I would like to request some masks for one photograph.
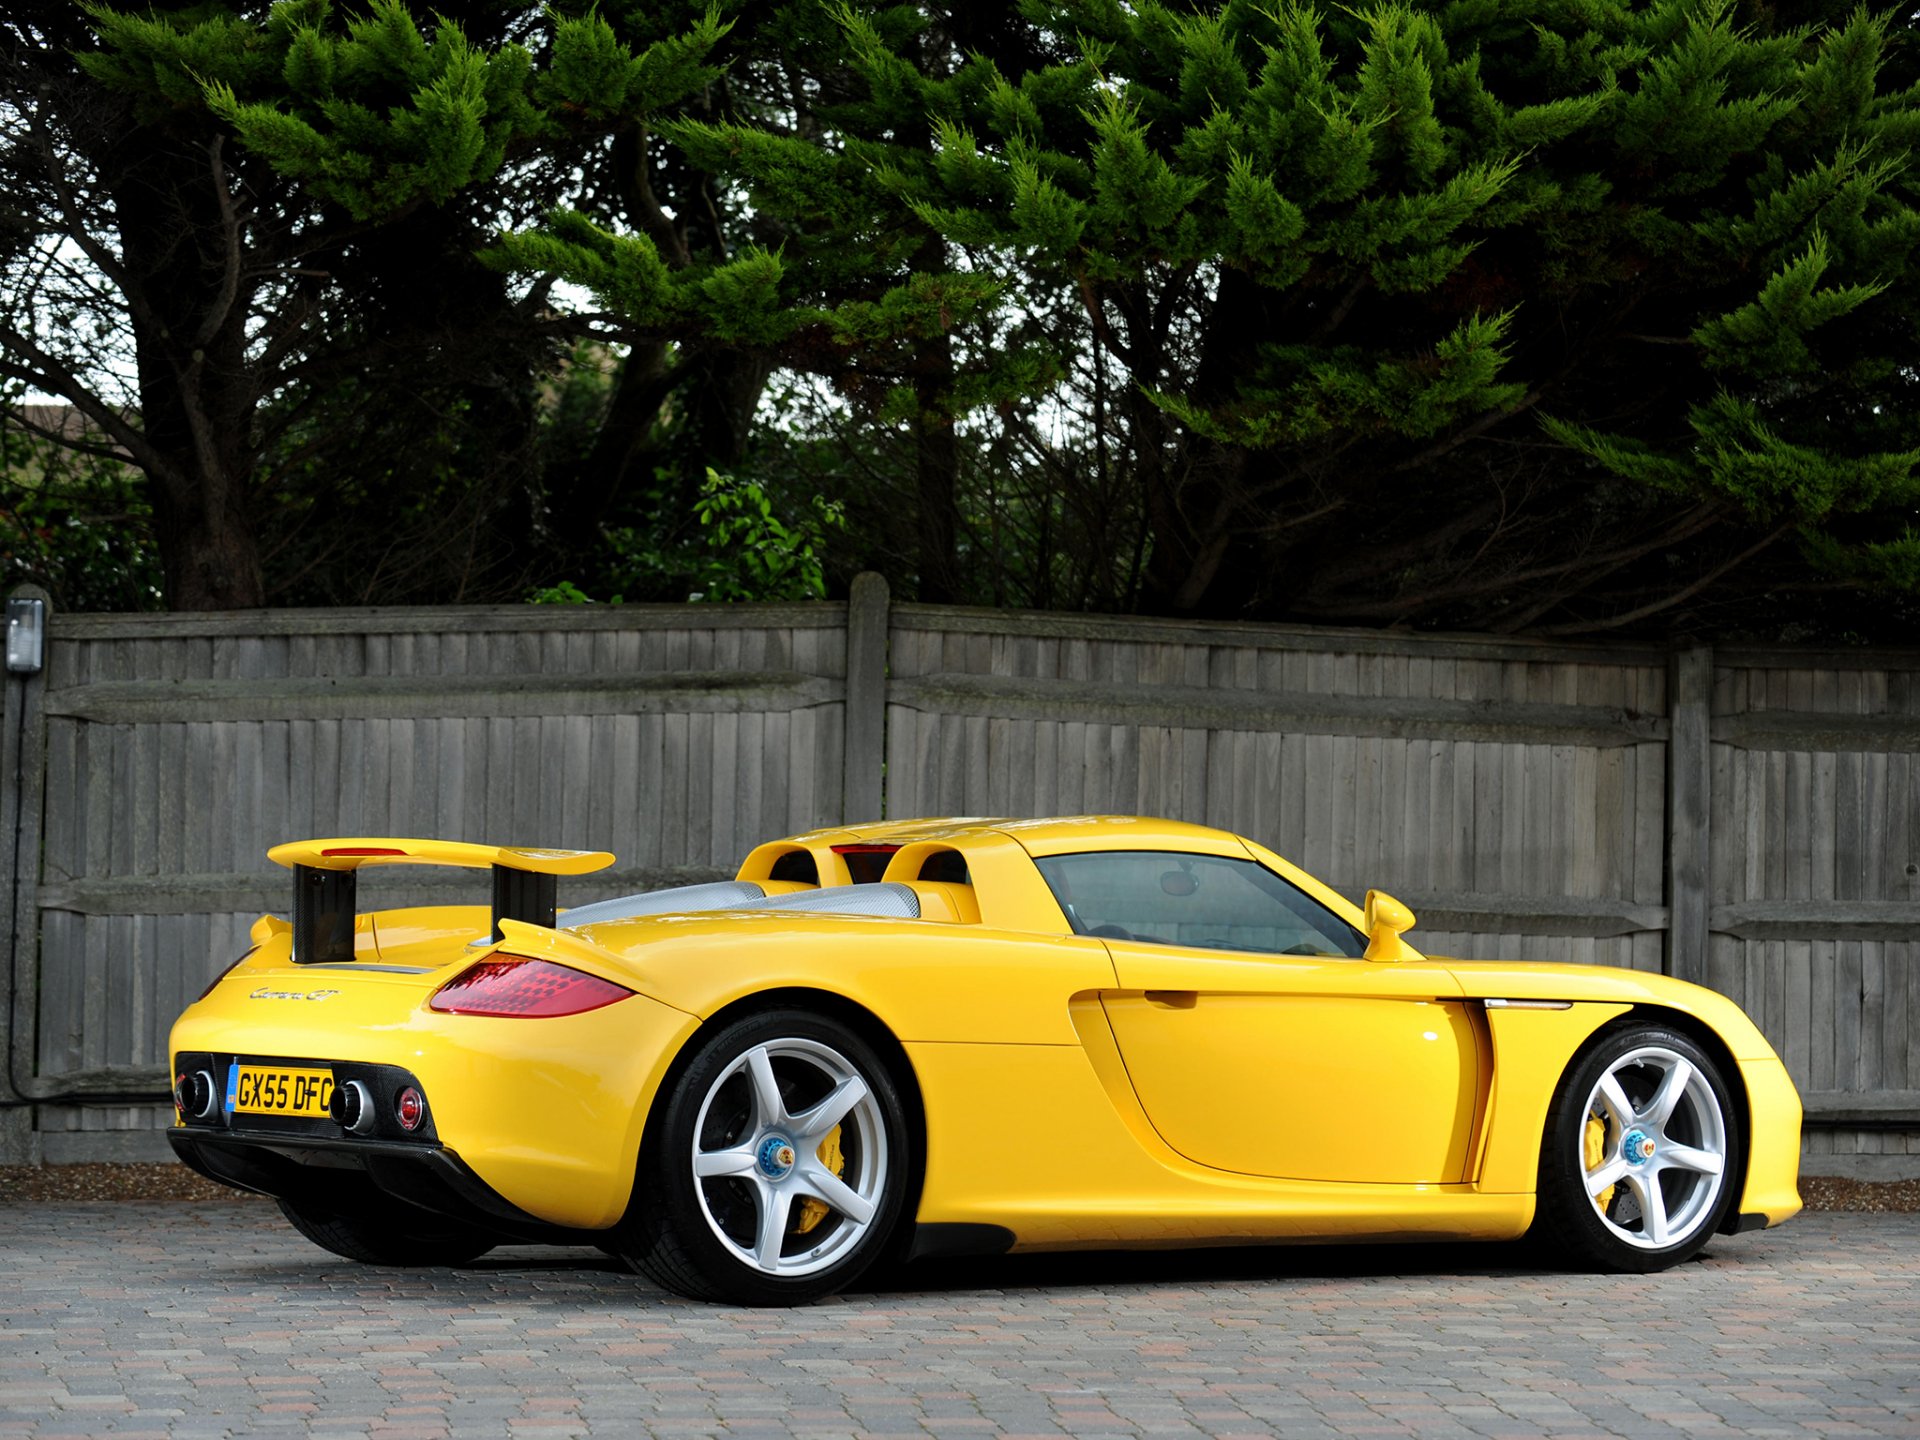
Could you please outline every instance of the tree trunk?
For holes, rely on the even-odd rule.
[[[922,348],[914,379],[917,403],[914,435],[916,490],[919,515],[918,546],[919,598],[923,603],[952,604],[965,598],[957,552],[959,447],[946,395],[953,382],[952,340],[944,334]]]
[[[726,348],[702,350],[683,369],[684,377],[678,386],[687,414],[687,424],[694,441],[696,480],[703,477],[707,466],[726,471],[746,458],[758,404],[774,368],[772,358],[763,351]]]
[[[159,460],[147,472],[169,608],[179,610],[258,608],[266,603],[264,571],[248,502],[256,457],[252,437],[258,385],[247,364],[245,326],[251,282],[241,273],[243,241],[216,149],[142,128],[129,143],[144,153],[128,157],[113,196],[133,307],[142,431]]]
[[[178,611],[204,611],[262,607],[267,596],[257,540],[243,504],[238,504],[227,486],[218,494],[203,493],[198,504],[183,508],[173,503],[164,485],[153,487],[156,538],[160,551],[169,608]]]
[[[1257,578],[1258,549],[1243,538],[1268,517],[1250,505],[1244,481],[1251,457],[1245,448],[1189,435],[1177,496],[1157,512],[1151,583],[1161,603],[1177,613],[1211,615],[1233,609],[1234,594],[1243,595]],[[1271,332],[1271,295],[1240,270],[1224,268],[1214,300],[1208,311],[1190,398],[1199,406],[1229,406],[1255,359],[1259,340]],[[1228,562],[1236,556],[1245,562],[1237,566]]]
[[[551,521],[555,531],[575,544],[586,544],[633,485],[648,479],[649,441],[674,382],[667,360],[669,347],[662,341],[636,341],[619,367],[608,405],[587,455],[576,462],[549,473],[548,486],[552,501]]]

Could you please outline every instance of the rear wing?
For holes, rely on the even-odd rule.
[[[395,838],[334,838],[292,842],[271,848],[268,858],[294,870],[293,961],[303,964],[340,963],[353,961],[358,869],[371,865],[410,864],[491,869],[493,886],[491,939],[502,938],[501,920],[514,920],[552,928],[557,916],[557,876],[593,873],[612,864],[616,857],[608,852],[520,848],[447,841]]]

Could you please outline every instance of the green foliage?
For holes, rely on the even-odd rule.
[[[283,0],[269,8],[89,9],[100,44],[77,63],[152,126],[186,135],[209,115],[298,193],[288,215],[349,214],[361,228],[324,262],[342,275],[400,219],[459,205],[503,228],[484,258],[496,286],[565,282],[594,296],[592,317],[521,316],[563,337],[631,345],[625,374],[563,377],[534,449],[542,470],[524,503],[481,489],[548,549],[510,593],[567,568],[553,554],[592,535],[598,548],[539,598],[814,595],[858,562],[974,600],[1054,598],[1185,612],[1575,629],[1662,615],[1726,558],[1766,552],[1765,573],[1728,582],[1787,596],[1805,580],[1891,592],[1920,585],[1914,537],[1920,494],[1920,205],[1914,182],[1920,127],[1911,16],[1861,10],[1821,23],[1731,1],[1364,0],[1330,8],[1284,0],[1028,0],[1015,7],[935,7],[876,0],[509,5],[433,14],[401,0]],[[444,506],[471,440],[423,445],[407,484]],[[757,404],[770,371],[781,395],[818,376],[805,427]],[[914,549],[914,523],[950,535],[950,575]],[[471,394],[448,404],[448,438],[485,409]],[[384,471],[352,464],[354,495],[378,495]],[[288,414],[307,402],[262,386]]]
[[[709,468],[695,510],[696,525],[689,534],[672,535],[637,527],[616,528],[608,537],[615,558],[611,570],[622,586],[605,603],[624,604],[625,591],[664,598],[718,602],[822,599],[826,594],[826,551],[846,524],[844,504],[815,496],[782,518],[770,493],[755,481],[723,475]],[[529,604],[595,604],[593,597],[570,579],[528,592]]]
[[[240,14],[211,5],[167,14],[158,10],[120,12],[102,5],[84,7],[100,40],[100,50],[75,55],[77,65],[109,89],[136,97],[136,115],[144,122],[163,121],[173,110],[198,110],[207,84],[249,90],[274,83],[286,62],[262,45],[258,30]],[[283,44],[292,39],[283,26],[276,34]]]
[[[1853,312],[1888,289],[1885,283],[1852,285],[1820,289],[1817,284],[1829,268],[1829,248],[1824,234],[1815,228],[1805,251],[1774,272],[1755,299],[1726,314],[1712,317],[1692,332],[1707,365],[1715,370],[1737,370],[1756,376],[1782,376],[1807,373],[1817,363],[1808,342],[1810,331]]]
[[[1753,525],[1800,526],[1804,561],[1836,578],[1888,586],[1904,574],[1902,544],[1873,537],[1875,526],[1906,526],[1920,497],[1920,437],[1899,376],[1911,373],[1910,333],[1920,226],[1907,173],[1920,124],[1915,92],[1886,93],[1880,77],[1888,52],[1887,20],[1860,10],[1833,31],[1768,33],[1736,26],[1729,5],[1706,6],[1663,33],[1657,12],[1634,20],[1647,55],[1623,101],[1614,144],[1639,167],[1630,178],[1642,197],[1628,227],[1667,272],[1661,300],[1675,311],[1693,366],[1656,407],[1668,429],[1572,422],[1560,400],[1546,433],[1611,474],[1678,501],[1707,501]]]
[[[596,603],[591,596],[570,581],[562,580],[553,585],[532,589],[525,597],[526,603],[556,605],[580,605]],[[624,603],[624,596],[614,595],[605,603],[616,604]]]
[[[1464,416],[1517,404],[1525,387],[1497,380],[1507,358],[1501,342],[1510,316],[1470,316],[1423,356],[1380,358],[1356,347],[1265,346],[1261,354],[1261,377],[1243,385],[1236,407],[1209,411],[1169,394],[1154,398],[1196,432],[1224,444],[1262,450],[1366,432],[1420,439],[1440,433]]]
[[[615,234],[576,210],[555,211],[544,229],[502,235],[486,257],[501,268],[548,274],[590,290],[605,305],[623,315],[636,329],[667,328],[689,308],[684,285],[671,274],[652,239],[646,236]]]
[[[969,359],[939,385],[940,407],[1014,409],[1080,370],[1072,347],[1096,346],[1123,378],[1099,425],[1120,414],[1135,485],[1162,497],[1142,546],[1160,604],[1193,604],[1238,545],[1251,572],[1311,573],[1325,551],[1309,522],[1370,485],[1406,487],[1407,503],[1372,511],[1381,529],[1451,527],[1445,507],[1473,508],[1487,472],[1604,474],[1609,525],[1628,530],[1672,507],[1706,505],[1729,526],[1803,526],[1810,564],[1859,547],[1858,526],[1911,506],[1920,429],[1903,418],[1920,210],[1911,202],[1910,153],[1920,142],[1920,93],[1886,85],[1891,20],[1861,10],[1830,28],[1793,29],[1722,0],[1607,1],[1562,8],[1376,0],[1354,7],[1060,3],[1024,5],[1019,41],[940,51],[941,18],[918,6],[848,3],[788,29],[792,62],[834,97],[796,127],[778,110],[665,126],[690,161],[743,186],[782,244],[674,268],[643,240],[570,216],[501,244],[514,266],[577,280],[638,327],[691,340],[760,346],[827,371],[842,365],[877,422],[912,427],[934,415],[920,347],[965,340]],[[969,339],[1018,332],[1022,310],[1063,350]],[[1545,543],[1587,547],[1597,575],[1613,562],[1573,524]],[[1432,571],[1410,565],[1402,589],[1431,582]]]
[[[708,62],[710,55],[732,28],[710,7],[688,32],[668,36],[635,52],[595,10],[578,17],[556,16],[551,53],[535,87],[535,98],[544,106],[572,111],[598,121],[650,114],[668,108],[695,91],[720,79],[724,71]]]
[[[1611,470],[1653,488],[1680,495],[1710,494],[1733,504],[1756,522],[1798,518],[1810,523],[1892,507],[1920,506],[1920,447],[1897,452],[1845,454],[1791,441],[1757,404],[1722,390],[1705,404],[1693,407],[1687,417],[1694,443],[1677,452],[1660,451],[1646,444],[1553,420],[1546,422],[1557,439]],[[1815,553],[1831,557],[1831,547],[1816,547]]]
[[[825,598],[824,550],[831,533],[845,526],[843,505],[815,496],[805,511],[785,521],[775,514],[771,499],[759,485],[709,470],[697,510],[704,544],[692,578],[696,595],[707,600],[791,600]]]
[[[1920,593],[1920,531],[1910,527],[1892,538],[1850,545],[1816,530],[1803,534],[1803,547],[1810,562],[1822,573],[1842,577],[1871,590],[1906,598]]]
[[[29,581],[48,589],[58,610],[146,611],[162,608],[160,560],[152,532],[152,517],[136,471],[119,461],[80,454],[7,427],[0,429],[0,560],[8,586]]]
[[[437,17],[425,30],[405,0],[373,0],[365,15],[341,17],[327,0],[287,0],[273,9],[264,27],[218,5],[143,15],[88,6],[104,48],[78,60],[101,83],[137,97],[143,113],[158,118],[160,105],[196,110],[203,106],[230,125],[243,142],[285,174],[362,221],[389,216],[423,200],[438,203],[497,174],[510,148],[534,134],[543,122],[528,94],[534,61],[527,49],[513,44],[482,52],[453,21]]]

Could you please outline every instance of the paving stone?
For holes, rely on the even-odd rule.
[[[921,1267],[808,1310],[761,1312],[679,1302],[588,1251],[504,1248],[466,1270],[397,1271],[354,1266],[310,1247],[265,1205],[67,1203],[0,1206],[0,1440],[226,1440],[230,1436],[363,1440],[641,1436],[686,1440],[1026,1437],[1331,1436],[1518,1437],[1522,1436],[1920,1436],[1920,1215],[1812,1214],[1780,1230],[1718,1240],[1702,1259],[1661,1276],[1613,1277],[1541,1273],[1508,1248],[1421,1246],[1014,1258]]]

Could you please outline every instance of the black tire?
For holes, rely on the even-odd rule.
[[[811,1302],[847,1286],[884,1255],[901,1222],[907,1185],[916,1159],[897,1080],[869,1043],[854,1029],[834,1017],[798,1009],[778,1009],[743,1017],[698,1040],[664,1085],[641,1158],[632,1209],[618,1236],[619,1252],[635,1270],[667,1289],[695,1299],[759,1306],[789,1306]],[[762,1100],[756,1054],[780,1097],[770,1113]],[[727,1172],[695,1178],[696,1152],[711,1166],[733,1165]],[[822,1131],[814,1125],[843,1101],[851,1107]],[[814,1190],[838,1186],[834,1203]]]
[[[1651,1273],[1677,1264],[1697,1253],[1720,1228],[1738,1196],[1744,1173],[1741,1121],[1720,1066],[1691,1038],[1667,1026],[1629,1019],[1599,1033],[1570,1065],[1555,1092],[1543,1141],[1536,1217],[1530,1237],[1549,1257],[1607,1273]],[[1662,1119],[1660,1103],[1669,1087],[1676,1091]]]
[[[340,1257],[362,1263],[388,1267],[438,1268],[463,1266],[492,1250],[499,1243],[495,1237],[450,1221],[441,1227],[425,1216],[425,1223],[388,1216],[356,1216],[283,1199],[278,1201],[282,1213],[298,1232],[320,1247]]]

